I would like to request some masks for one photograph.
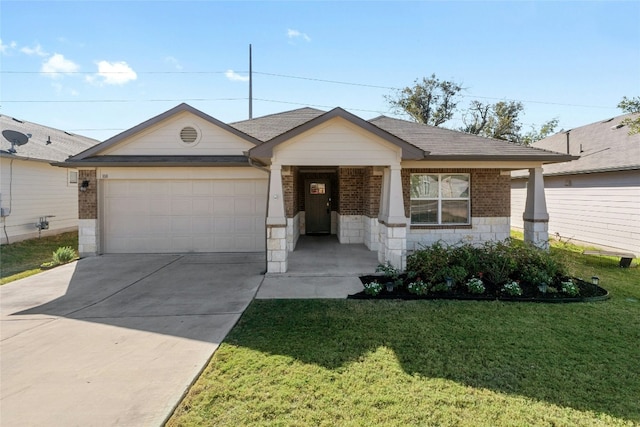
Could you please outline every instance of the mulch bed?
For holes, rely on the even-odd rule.
[[[431,291],[425,295],[417,295],[409,292],[405,286],[388,291],[384,288],[377,296],[367,295],[364,291],[347,296],[351,299],[384,299],[407,300],[433,300],[437,299],[460,300],[495,300],[521,302],[543,302],[552,303],[601,301],[610,298],[607,290],[601,287],[577,278],[572,278],[580,291],[578,296],[573,297],[559,292],[550,292],[542,293],[537,286],[520,283],[523,292],[521,296],[512,296],[502,293],[499,287],[485,282],[486,291],[480,295],[467,292],[463,285],[454,287],[451,291]],[[378,275],[368,275],[359,277],[362,283],[368,283],[376,279],[381,284],[389,280],[385,277]]]

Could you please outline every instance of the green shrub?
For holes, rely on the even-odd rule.
[[[486,288],[485,287],[481,279],[477,278],[471,278],[466,284],[468,291],[473,294],[480,294],[484,293]]]
[[[418,279],[418,280],[411,282],[407,285],[407,288],[409,292],[417,295],[425,295],[428,293],[429,289],[429,285],[421,280]]]
[[[369,295],[374,296],[378,295],[381,291],[383,286],[381,284],[374,280],[374,281],[366,283],[363,284],[364,288],[364,292]]]
[[[573,281],[573,280],[569,279],[568,280],[562,281],[561,284],[561,291],[566,294],[570,296],[577,296],[579,293],[579,289]]]
[[[394,267],[388,262],[385,264],[379,264],[376,269],[376,272],[382,272],[386,278],[390,279],[393,283],[394,287],[400,287],[403,285],[403,281],[400,277],[400,270]]]
[[[441,270],[448,265],[450,255],[448,249],[442,246],[441,242],[437,242],[428,247],[416,251],[407,257],[407,270],[414,272],[425,281],[432,284],[441,281]]]
[[[73,260],[77,257],[76,251],[70,246],[60,247],[53,252],[52,257],[54,263],[59,264],[64,264],[69,262]]]
[[[502,292],[506,293],[507,295],[514,296],[518,296],[522,295],[522,290],[519,284],[520,283],[515,282],[514,280],[503,285],[502,290]]]

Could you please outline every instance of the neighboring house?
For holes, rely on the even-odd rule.
[[[73,169],[66,170],[51,165],[52,162],[60,162],[98,143],[98,141],[59,130],[2,115],[0,115],[1,134],[0,139],[0,204],[1,212],[0,225],[1,243],[14,242],[44,235],[50,235],[78,229],[78,171]]]
[[[638,115],[624,115],[559,133],[534,143],[534,147],[581,156],[577,160],[544,166],[543,171],[547,207],[550,216],[549,233],[563,239],[604,248],[622,250],[640,255],[640,134],[629,135],[629,128],[622,124],[623,119]],[[512,227],[524,228],[521,210],[525,203],[527,175],[526,170],[512,173]]]
[[[340,243],[359,243],[378,253],[378,259],[404,269],[407,251],[442,240],[447,242],[501,240],[510,236],[510,170],[531,168],[531,203],[526,208],[529,226],[526,239],[546,246],[546,223],[539,207],[544,204],[541,169],[544,163],[570,160],[574,157],[382,116],[366,121],[338,107],[328,112],[305,108],[235,123],[226,124],[184,103],[67,160],[61,166],[79,168],[80,180],[87,183],[86,191],[78,193],[80,214],[80,254],[86,256],[107,253],[210,252],[266,251],[268,272],[287,272],[288,253],[294,250],[300,234],[336,234]]]

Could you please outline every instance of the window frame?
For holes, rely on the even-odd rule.
[[[420,172],[410,173],[409,186],[409,217],[411,226],[432,226],[436,227],[449,226],[453,227],[458,226],[467,226],[471,224],[471,174],[467,172],[454,172],[440,173]],[[437,177],[438,191],[437,197],[413,197],[411,189],[412,181],[414,176],[428,176]],[[467,201],[467,222],[442,222],[442,201]],[[467,177],[468,189],[466,197],[443,197],[442,190],[443,177],[456,175]],[[413,209],[413,201],[420,200],[437,201],[437,222],[414,222],[412,213]]]

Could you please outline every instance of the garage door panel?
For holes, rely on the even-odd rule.
[[[132,180],[128,181],[106,180],[103,193],[104,219],[104,252],[109,253],[151,253],[261,251],[265,249],[265,225],[267,180]]]
[[[192,181],[171,181],[170,186],[172,195],[192,195]]]
[[[214,232],[213,222],[210,217],[192,217],[192,231],[199,234],[210,234]]]
[[[213,183],[213,189],[214,195],[221,195],[221,196],[225,195],[234,196],[234,188],[233,181],[228,181],[220,180],[222,181],[217,181]]]
[[[215,216],[228,215],[233,215],[235,211],[234,208],[234,198],[227,196],[223,196],[221,197],[215,197],[213,207],[213,213]]]
[[[193,214],[198,215],[211,215],[213,212],[213,200],[210,198],[200,197],[194,198],[192,202],[193,204]]]
[[[214,232],[217,234],[222,234],[229,233],[234,231],[234,217],[226,217],[222,218],[214,218]]]
[[[254,220],[250,217],[239,217],[235,219],[235,224],[234,228],[237,233],[254,233]]]
[[[128,194],[133,196],[138,195],[145,195],[149,193],[149,183],[147,182],[130,181],[128,184]]]
[[[149,181],[148,189],[149,193],[158,196],[170,196],[170,188],[167,182],[163,181]]]

